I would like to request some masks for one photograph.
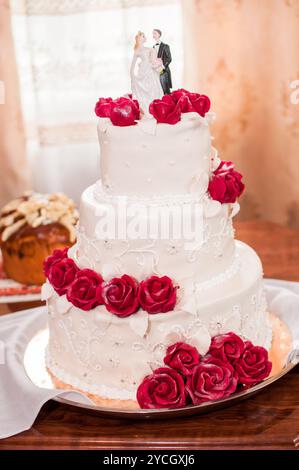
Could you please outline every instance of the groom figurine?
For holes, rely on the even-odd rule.
[[[169,67],[170,62],[171,63],[172,59],[169,45],[166,44],[161,41],[162,32],[158,29],[153,29],[153,38],[157,43],[153,46],[157,52],[157,57],[161,59],[163,63],[163,70],[160,75],[160,79],[161,85],[163,89],[164,94],[170,94],[172,86],[171,73]]]

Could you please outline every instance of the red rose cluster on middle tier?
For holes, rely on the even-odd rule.
[[[173,310],[176,304],[177,297],[176,293],[178,288],[168,276],[152,276],[138,283],[134,278],[126,274],[119,277],[115,277],[106,283],[101,275],[90,269],[79,269],[73,260],[68,258],[67,249],[63,250],[55,250],[52,255],[45,260],[44,265],[44,272],[49,282],[59,296],[65,295],[70,303],[84,311],[88,311],[100,305],[104,305],[108,311],[120,317],[126,317],[137,312],[140,308],[151,314],[165,313]]]
[[[212,199],[216,200],[222,203],[232,203],[236,202],[237,198],[244,192],[245,186],[242,180],[242,175],[234,169],[234,164],[230,161],[222,161],[217,168],[213,173],[209,182],[208,191]]]

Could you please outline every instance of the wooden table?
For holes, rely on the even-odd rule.
[[[28,431],[14,437],[0,441],[0,449],[67,449],[71,448],[92,449],[250,449],[292,449],[299,448],[299,368],[297,367],[286,376],[256,396],[230,408],[205,415],[179,419],[146,422],[115,419],[106,419],[51,401],[43,407],[32,428]],[[266,222],[241,222],[236,224],[237,230],[236,236],[256,249],[262,260],[266,277],[281,278],[299,282],[299,232]],[[0,313],[8,313],[9,307],[1,305]],[[20,304],[17,309],[28,307]]]

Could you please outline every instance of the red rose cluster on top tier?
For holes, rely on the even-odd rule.
[[[149,111],[158,123],[165,123],[173,125],[181,121],[181,113],[195,112],[204,117],[210,108],[210,99],[205,95],[201,95],[197,93],[192,93],[184,89],[179,89],[168,95],[164,95],[162,99],[157,99],[152,102],[149,107]],[[135,125],[140,118],[140,110],[138,101],[132,98],[131,94],[115,99],[109,98],[100,98],[95,106],[95,113],[98,117],[105,118],[109,118],[114,126],[128,126]]]
[[[232,203],[236,202],[237,198],[244,192],[245,186],[242,180],[242,175],[234,169],[234,164],[230,161],[221,161],[221,162],[217,169],[213,173],[209,183],[208,190],[210,195],[212,199],[216,200],[222,203]]]
[[[105,118],[110,118],[113,125],[122,127],[127,126],[135,125],[140,118],[140,113],[139,104],[137,100],[132,99],[132,95],[127,95],[113,100],[111,97],[107,98],[100,98],[95,106],[95,114],[100,117]]]
[[[141,308],[150,314],[165,313],[173,310],[176,304],[178,286],[174,286],[173,281],[167,276],[158,277],[153,276],[139,283],[132,277],[126,274],[118,278],[116,277],[107,282],[104,281],[101,275],[90,269],[79,269],[73,260],[68,258],[67,249],[62,250],[55,250],[52,255],[45,260],[44,265],[44,272],[49,282],[53,287],[59,296],[65,295],[70,303],[84,311],[88,311],[100,305],[104,305],[108,311],[122,318],[134,314]]]
[[[197,93],[192,93],[183,89],[179,89],[168,95],[164,95],[162,99],[157,99],[152,102],[149,107],[149,111],[159,123],[175,124],[181,120],[181,113],[195,112],[204,117],[210,108],[210,99],[205,95],[201,95]]]
[[[198,405],[205,402],[226,398],[236,391],[238,387],[246,388],[260,382],[270,375],[272,365],[268,358],[268,353],[265,348],[253,345],[250,341],[244,341],[234,332],[213,336],[208,353],[202,358],[195,347],[182,342],[176,343],[168,347],[164,361],[166,366],[154,370],[152,374],[144,378],[137,391],[137,400],[141,408],[180,408],[189,404]]]

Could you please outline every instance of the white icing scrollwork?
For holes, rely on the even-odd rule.
[[[42,285],[41,294],[41,300],[44,301],[50,299],[54,293],[55,292],[51,284],[47,282],[46,282]]]

